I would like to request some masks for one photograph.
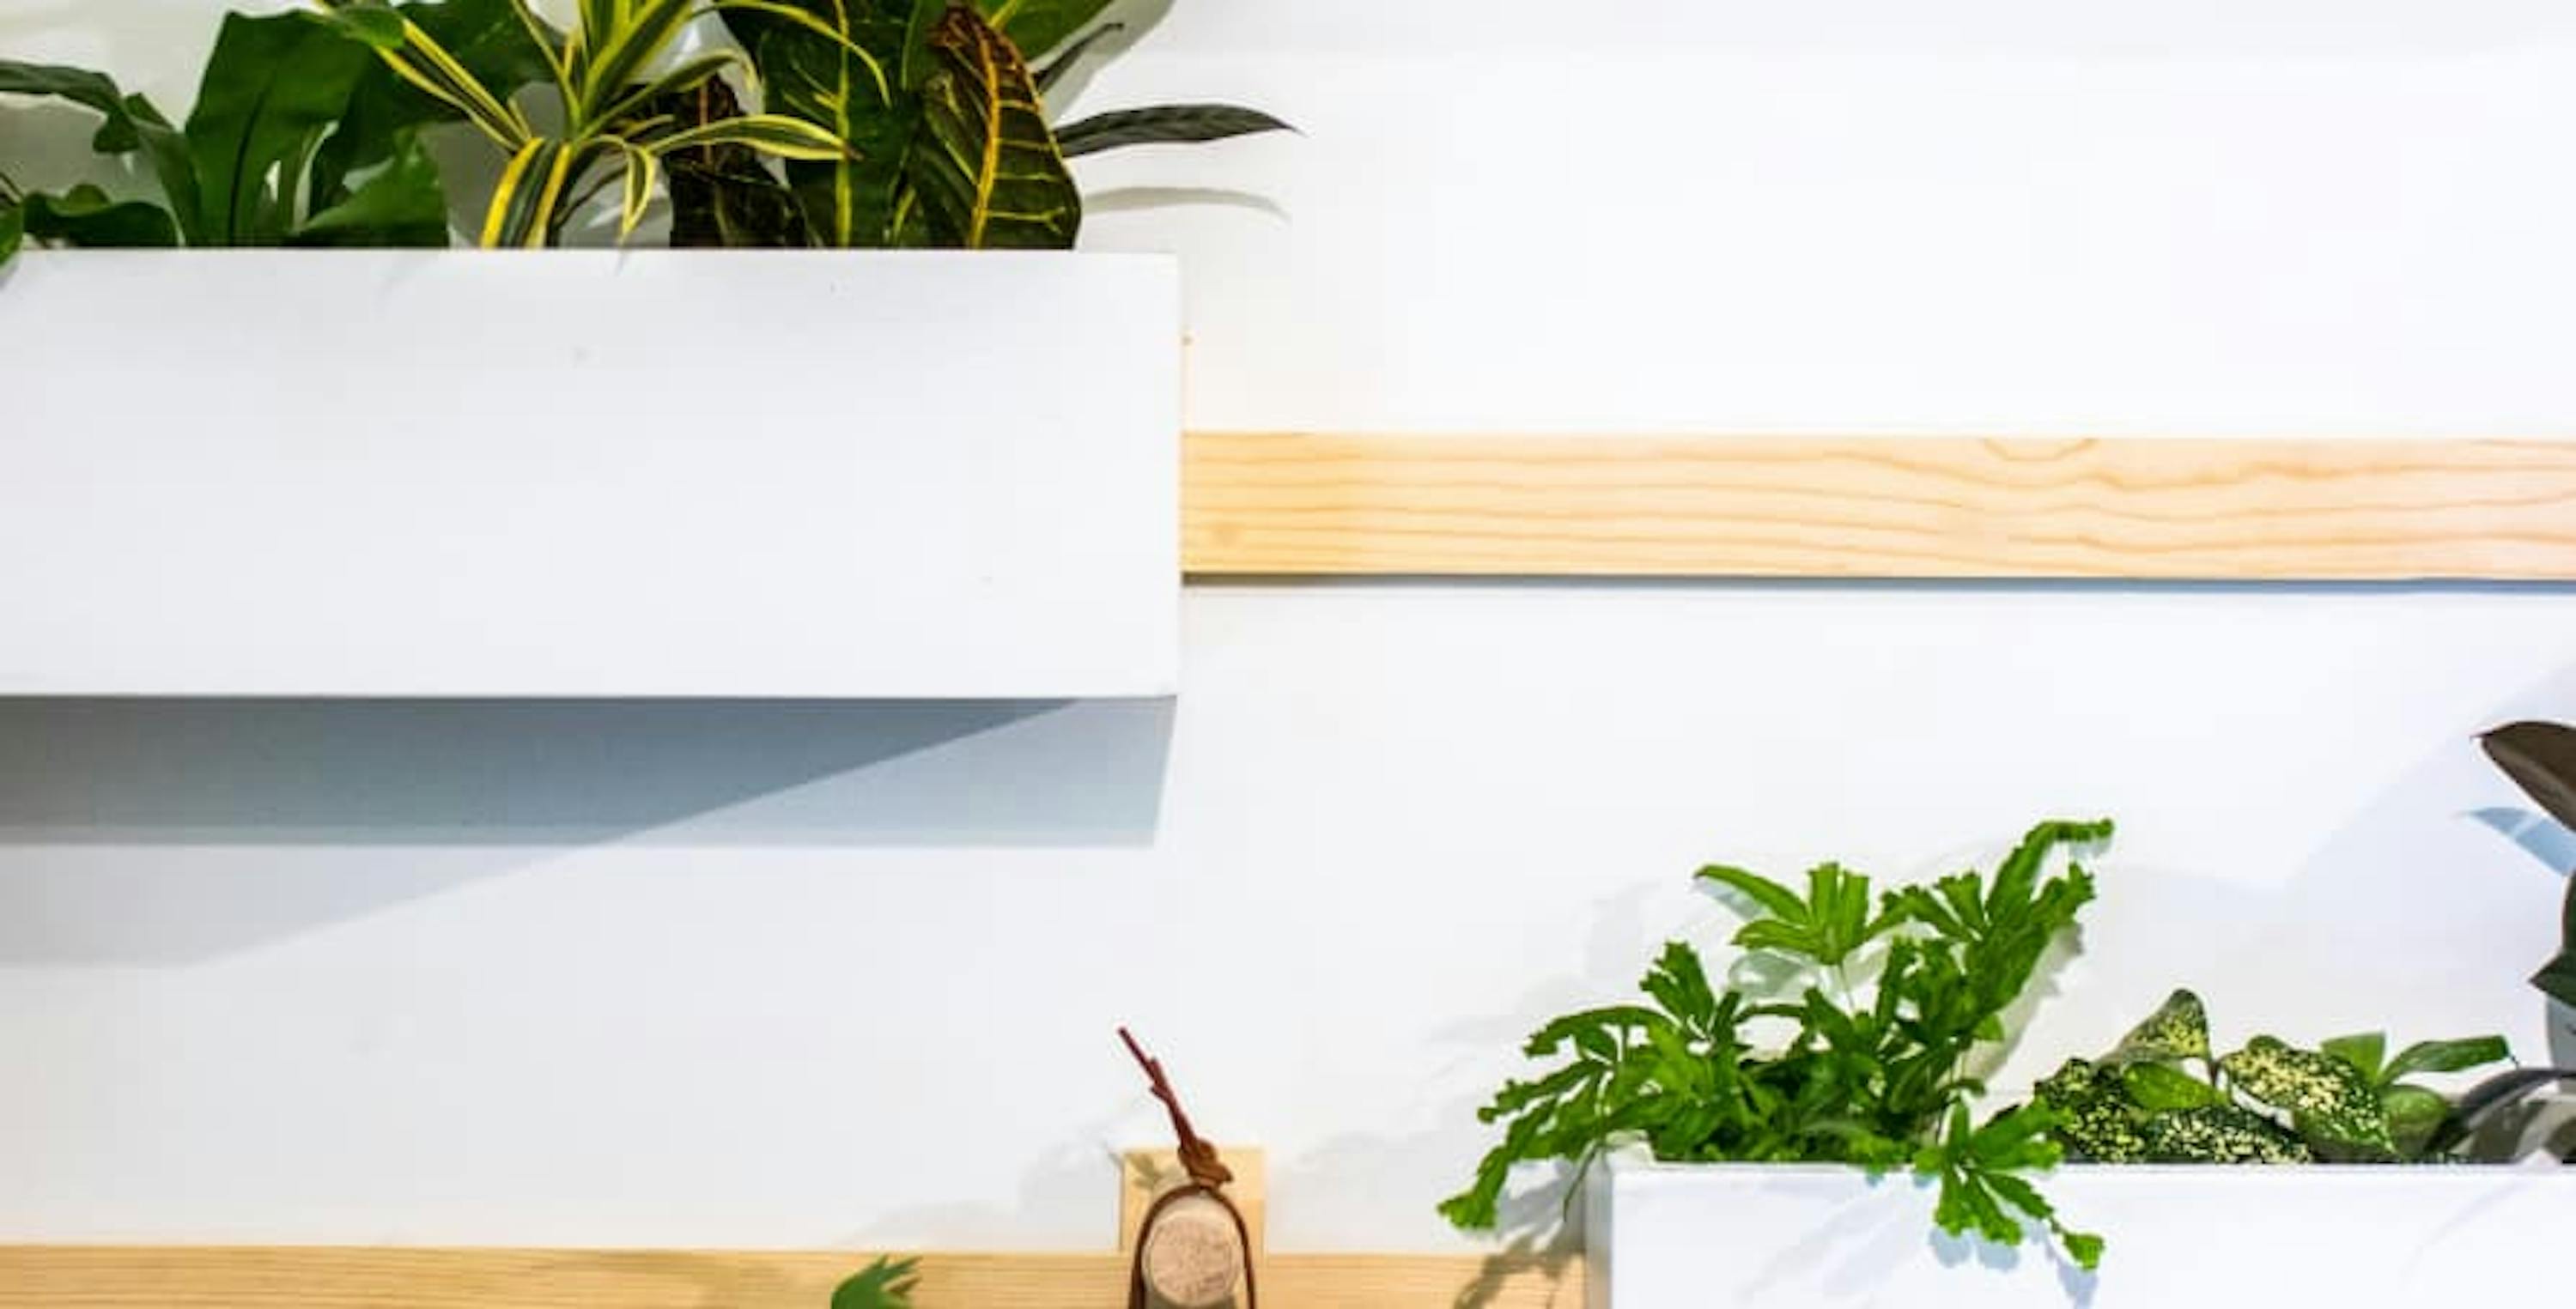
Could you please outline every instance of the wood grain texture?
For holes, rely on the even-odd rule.
[[[833,1287],[871,1257],[859,1254],[415,1250],[338,1248],[0,1247],[0,1309],[580,1309],[826,1309]],[[1294,1255],[1269,1258],[1261,1266],[1264,1309],[1579,1309],[1585,1295],[1580,1260],[1460,1256]],[[924,1257],[916,1309],[1124,1309],[1127,1263],[1118,1255],[933,1254]]]
[[[2229,579],[2342,581],[2463,579],[2576,580],[2576,442],[2455,440],[1984,440],[1957,438],[1511,438],[1200,434],[1185,442],[1184,552],[1187,570],[1202,577],[1297,575]]]

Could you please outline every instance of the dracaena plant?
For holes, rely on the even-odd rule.
[[[673,157],[674,244],[738,246],[1068,248],[1077,240],[1083,205],[1068,159],[1136,144],[1203,142],[1286,128],[1268,113],[1222,104],[1169,105],[1120,111],[1059,125],[1049,118],[1044,97],[1116,27],[1100,24],[1108,0],[778,0],[724,8],[724,21],[756,66],[766,109],[814,123],[854,147],[846,157],[786,161],[782,174],[748,151],[713,146]],[[662,107],[682,121],[713,125],[742,112],[726,86],[710,84]]]
[[[2050,872],[2056,851],[2108,839],[2110,823],[2046,822],[2034,828],[1988,879],[1972,871],[1873,897],[1870,880],[1831,863],[1808,872],[1805,893],[1741,869],[1712,866],[1698,877],[1736,892],[1753,913],[1734,942],[1796,980],[1786,1001],[1713,985],[1701,955],[1687,943],[1670,943],[1641,986],[1650,1002],[1586,1010],[1546,1024],[1526,1044],[1529,1058],[1557,1062],[1534,1080],[1508,1082],[1479,1116],[1505,1128],[1467,1190],[1440,1206],[1460,1228],[1492,1228],[1513,1166],[1530,1161],[1571,1161],[1581,1170],[1619,1138],[1639,1137],[1666,1161],[1844,1162],[1876,1173],[1908,1169],[1939,1184],[1935,1219],[1945,1231],[2017,1245],[2032,1226],[2053,1235],[2078,1265],[2096,1266],[2102,1241],[2066,1227],[2031,1178],[2060,1160],[2051,1110],[2026,1104],[1978,1120],[1981,1064],[2007,1036],[2006,1017],[2094,894],[2093,878],[2078,864]],[[1792,1032],[1784,1044],[1762,1042],[1755,1026],[1784,1022]]]
[[[2481,737],[2481,744],[2492,760],[2548,815],[2563,825],[2576,828],[2576,728],[2554,723],[2522,722],[2500,728]],[[2571,875],[2561,914],[2560,951],[2530,978],[2535,987],[2565,1005],[2576,1007],[2576,875]]]
[[[385,0],[315,0],[323,19],[370,48],[402,80],[462,116],[507,159],[479,232],[485,247],[540,247],[558,243],[571,219],[600,190],[620,186],[620,236],[632,234],[658,190],[664,157],[691,149],[739,148],[759,154],[811,161],[841,160],[852,152],[846,140],[813,121],[780,114],[754,114],[685,125],[656,109],[717,78],[743,59],[738,51],[716,50],[673,59],[671,53],[690,24],[718,9],[779,8],[756,0],[580,0],[575,24],[559,33],[523,0],[508,0],[521,40],[541,57],[543,74],[559,103],[560,129],[540,131],[503,86],[495,86],[434,33]]]

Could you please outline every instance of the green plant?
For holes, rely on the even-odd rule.
[[[2383,1033],[2335,1038],[2313,1051],[2260,1035],[2232,1054],[2214,1056],[2203,1001],[2181,989],[2110,1052],[2097,1060],[2070,1060],[2038,1087],[2034,1101],[2052,1114],[2054,1134],[2072,1157],[2101,1163],[2260,1163],[2420,1161],[2449,1152],[2466,1133],[2446,1131],[2455,1111],[2448,1096],[2409,1080],[2420,1075],[2455,1073],[2509,1060],[2509,1047],[2500,1035],[2414,1044],[2389,1059]]]
[[[2564,826],[2576,827],[2576,728],[2554,723],[2520,722],[2487,733],[2480,741],[2487,754],[2541,809]],[[2571,874],[2562,910],[2560,951],[2531,978],[2533,985],[2560,1003],[2576,1007],[2576,874]]]
[[[895,1260],[879,1258],[866,1269],[846,1280],[836,1289],[830,1303],[830,1309],[909,1309],[911,1293],[916,1285],[917,1260]]]
[[[663,157],[699,147],[732,147],[805,160],[840,160],[852,150],[844,140],[812,122],[783,115],[753,114],[683,127],[653,108],[706,83],[741,61],[738,51],[716,51],[668,60],[682,32],[702,15],[723,8],[773,7],[760,0],[580,0],[576,25],[562,33],[551,28],[522,0],[509,0],[524,42],[540,54],[562,117],[559,131],[539,131],[504,88],[491,85],[435,35],[383,0],[314,0],[324,21],[371,48],[397,76],[460,114],[505,155],[507,162],[480,231],[483,246],[541,247],[557,243],[571,217],[598,191],[622,181],[621,234],[632,234],[658,188]]]
[[[782,0],[725,8],[725,22],[755,63],[768,109],[813,122],[854,147],[836,160],[788,161],[782,178],[742,152],[698,150],[672,164],[691,175],[688,186],[675,185],[675,224],[702,243],[756,246],[1070,248],[1079,232],[1083,200],[1065,162],[1072,157],[1131,145],[1209,141],[1286,127],[1270,115],[1229,105],[1177,105],[1128,110],[1052,127],[1042,104],[1046,93],[1113,28],[1095,26],[1110,0]],[[715,123],[740,110],[723,96],[666,106],[691,122]]]
[[[444,246],[449,238],[445,190],[421,139],[422,130],[453,115],[437,102],[413,93],[359,48],[300,14],[224,19],[185,127],[174,126],[146,97],[128,94],[105,74],[81,69],[0,61],[0,93],[60,99],[100,115],[92,149],[109,157],[138,156],[160,191],[160,202],[116,198],[88,183],[57,193],[25,190],[0,178],[0,261],[20,243],[131,247],[292,245]],[[449,0],[405,5],[388,12],[455,48],[478,80],[514,89],[532,69],[506,0]],[[512,40],[494,41],[495,28],[505,23]]]
[[[1977,1059],[2007,1037],[2006,1019],[2052,946],[2074,927],[2095,886],[2080,864],[2050,875],[2046,866],[2059,848],[2107,840],[2112,824],[2052,822],[2035,826],[1989,880],[1972,871],[1872,898],[1870,880],[1829,863],[1808,872],[1806,894],[1740,869],[1709,867],[1698,878],[1741,895],[1753,914],[1733,939],[1760,962],[1790,972],[1794,1000],[1713,988],[1697,950],[1672,942],[1641,985],[1652,1003],[1592,1009],[1549,1022],[1525,1046],[1529,1058],[1567,1060],[1534,1080],[1507,1082],[1479,1119],[1506,1124],[1503,1140],[1484,1157],[1472,1185],[1440,1208],[1460,1228],[1492,1228],[1511,1168],[1525,1162],[1563,1160],[1584,1169],[1616,1138],[1640,1135],[1659,1158],[1678,1161],[1842,1162],[1880,1173],[1908,1168],[1940,1185],[1935,1219],[1945,1231],[2017,1245],[2033,1223],[2055,1235],[2078,1265],[2096,1266],[2101,1240],[2066,1228],[2030,1178],[2059,1161],[2050,1110],[2016,1106],[1977,1123],[1971,1107],[1985,1094]],[[1795,1030],[1783,1046],[1758,1045],[1749,1026],[1778,1019]]]

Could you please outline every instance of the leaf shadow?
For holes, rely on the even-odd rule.
[[[1260,214],[1286,223],[1291,216],[1283,205],[1267,196],[1231,188],[1182,186],[1125,186],[1105,189],[1088,195],[1084,203],[1093,214],[1143,212],[1183,206],[1216,207]]]

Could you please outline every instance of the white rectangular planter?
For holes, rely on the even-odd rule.
[[[1856,1170],[1820,1166],[1666,1165],[1637,1154],[1615,1157],[1591,1176],[1586,1205],[1590,1309],[1823,1309],[1827,1306],[1976,1306],[1980,1309],[2280,1309],[2284,1306],[2445,1305],[2555,1298],[2576,1220],[2576,1169],[2316,1167],[2261,1169],[2075,1166],[2047,1178],[2043,1188],[2073,1227],[2105,1235],[2109,1246],[2099,1272],[2088,1277],[2029,1242],[2017,1250],[1941,1237],[1931,1223],[1934,1191],[1901,1174],[1873,1183]]]
[[[242,252],[30,253],[0,281],[0,696],[1048,698],[1169,695],[1177,685],[1180,292],[1171,260],[1134,256],[755,252]]]

